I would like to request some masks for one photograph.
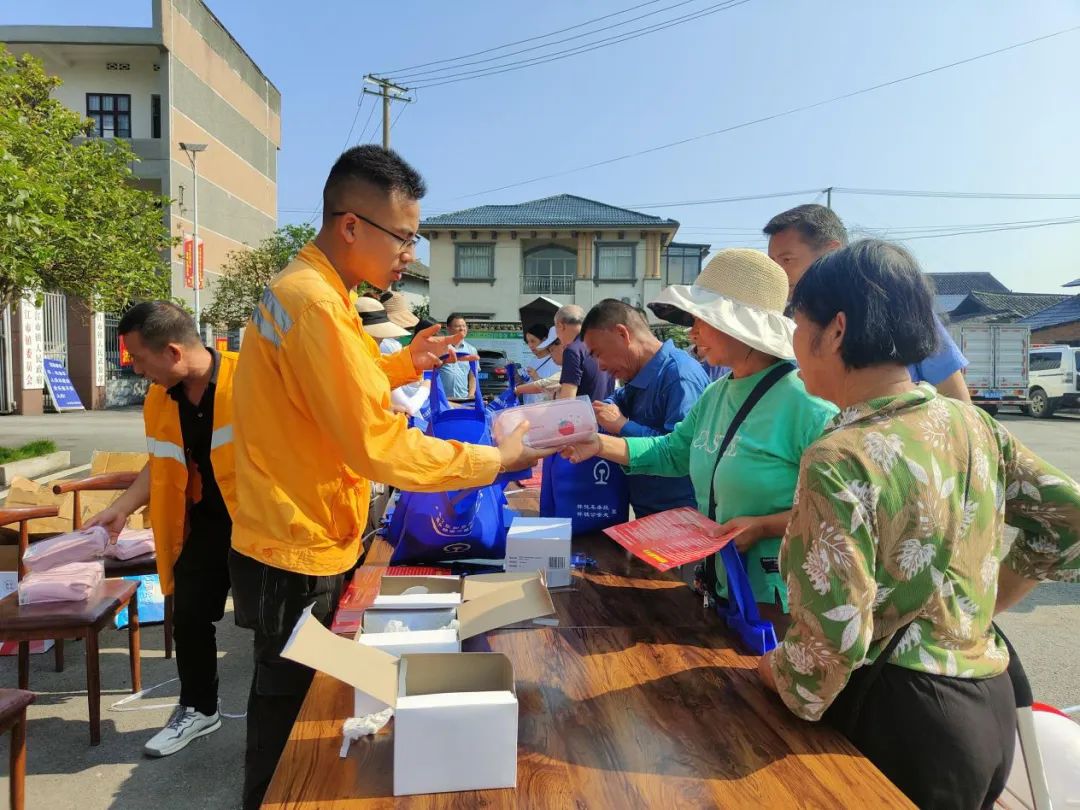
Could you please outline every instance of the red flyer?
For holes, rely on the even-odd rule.
[[[663,512],[605,529],[606,534],[633,554],[660,571],[667,571],[678,566],[703,559],[717,552],[728,543],[740,530],[735,530],[723,535],[713,534],[719,526],[692,507],[684,507]]]

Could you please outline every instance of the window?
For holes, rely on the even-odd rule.
[[[455,281],[494,281],[494,254],[495,244],[457,244],[455,256]]]
[[[633,282],[635,278],[635,261],[636,243],[623,243],[611,244],[597,243],[596,248],[597,261],[596,270],[596,281],[622,281]]]
[[[664,250],[662,263],[663,269],[663,278],[665,286],[673,284],[691,285],[700,273],[701,265],[701,249],[696,246],[671,245]]]
[[[161,139],[161,96],[154,93],[151,97],[151,137],[157,139]]]
[[[573,251],[555,246],[550,246],[530,251],[525,258],[522,294],[542,294],[573,295],[577,267],[577,255]]]
[[[1059,350],[1058,352],[1053,352],[1031,353],[1030,358],[1029,369],[1031,372],[1044,371],[1055,371],[1060,370],[1062,359],[1062,354]]]
[[[131,138],[130,94],[112,94],[88,93],[86,97],[87,109],[87,116],[94,121],[94,137],[112,138],[116,137]]]

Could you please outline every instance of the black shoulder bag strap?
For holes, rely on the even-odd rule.
[[[737,412],[728,427],[717,453],[709,479],[709,497],[708,516],[710,520],[716,521],[716,505],[715,474],[721,460],[737,432],[751,411],[775,384],[795,370],[795,366],[788,361],[776,366],[758,382]],[[704,568],[704,581],[707,597],[711,599],[715,596],[716,579],[715,566],[705,563]]]

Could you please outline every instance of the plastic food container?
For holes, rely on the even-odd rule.
[[[494,436],[498,439],[514,431],[522,421],[528,421],[530,426],[524,440],[527,445],[536,449],[557,448],[586,441],[598,435],[598,428],[591,400],[585,395],[576,398],[546,401],[505,409],[495,414],[493,424]]]

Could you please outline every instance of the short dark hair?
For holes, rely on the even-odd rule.
[[[539,339],[541,342],[547,339],[549,328],[541,324],[531,324],[525,331],[525,335],[531,335]]]
[[[646,332],[651,333],[646,319],[639,310],[620,300],[607,297],[592,307],[587,314],[583,322],[581,331],[582,339],[590,329],[611,329],[618,325],[622,325],[632,333],[639,334]]]
[[[173,303],[160,300],[141,302],[133,306],[122,317],[117,328],[118,334],[122,336],[138,331],[142,341],[153,351],[162,351],[170,342],[186,346],[201,345],[202,341],[193,319],[184,309]]]
[[[805,204],[793,208],[774,216],[763,229],[764,235],[771,236],[788,229],[795,229],[810,246],[817,250],[825,249],[834,240],[842,246],[848,245],[848,235],[846,229],[838,215],[829,208],[816,204]]]
[[[467,327],[468,322],[464,315],[455,312],[450,314],[446,319],[445,324],[446,328],[451,328],[454,321],[459,319],[465,322]]]
[[[323,222],[329,221],[335,211],[340,211],[350,190],[359,183],[373,186],[388,195],[397,192],[412,200],[422,199],[426,193],[426,185],[420,174],[395,152],[372,144],[350,148],[341,154],[331,169],[323,189]]]
[[[848,367],[856,369],[884,363],[911,365],[923,361],[937,350],[937,326],[930,287],[913,256],[901,246],[881,240],[866,239],[825,255],[815,261],[794,288],[791,307],[820,327],[826,327],[840,311],[846,314],[846,328],[841,347],[841,357]]]
[[[412,331],[415,336],[419,332],[438,324],[426,318],[420,318],[417,323],[412,329]]]

